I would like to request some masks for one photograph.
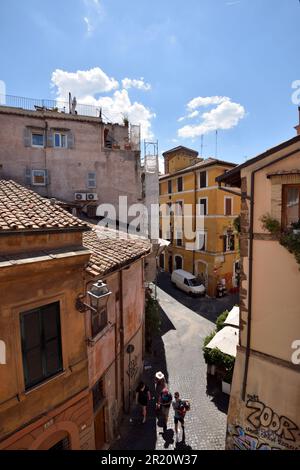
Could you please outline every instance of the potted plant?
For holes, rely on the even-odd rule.
[[[233,367],[229,367],[231,368],[227,369],[225,374],[222,380],[222,392],[226,394],[230,395],[232,379],[233,375]]]
[[[205,362],[207,365],[207,374],[214,375],[215,375],[216,367],[216,366],[213,362],[213,357],[212,359],[211,352],[212,350],[208,348],[206,348],[207,344],[212,340],[216,333],[214,330],[213,332],[204,339],[203,350],[204,358]]]
[[[300,220],[299,218],[298,222],[295,222],[291,224],[293,230],[293,234],[298,235],[300,234]]]

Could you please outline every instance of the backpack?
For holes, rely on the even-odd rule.
[[[162,404],[170,404],[170,403],[172,400],[172,396],[170,392],[166,393],[161,393],[161,400]]]
[[[188,402],[184,401],[180,401],[180,403],[178,407],[178,413],[180,417],[184,418],[186,413],[186,412],[190,410],[190,404]]]

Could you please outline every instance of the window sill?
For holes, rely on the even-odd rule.
[[[19,395],[19,401],[21,401],[24,399],[33,392],[43,387],[48,385],[51,382],[55,380],[64,376],[67,377],[71,374],[71,372],[68,368],[59,372],[55,375],[38,384],[33,386],[27,390],[26,390]]]
[[[109,332],[111,331],[111,330],[114,326],[115,325],[109,322],[108,323],[95,337],[90,337],[86,339],[88,346],[93,347],[94,347],[97,342],[104,336]]]

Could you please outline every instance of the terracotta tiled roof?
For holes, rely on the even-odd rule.
[[[209,158],[202,160],[199,162],[179,170],[173,173],[164,174],[159,177],[160,180],[182,174],[187,173],[196,169],[203,168],[208,167],[206,166],[218,165],[234,167],[237,166],[236,164],[217,159],[210,157]]]
[[[98,226],[91,226],[93,227],[92,231],[83,233],[83,245],[91,251],[91,257],[86,269],[89,274],[93,276],[103,276],[134,261],[151,252],[151,246],[150,241],[144,238],[127,234],[123,232],[118,231]]]
[[[72,215],[57,205],[52,203],[51,201],[40,196],[36,193],[22,186],[11,180],[0,180],[0,232],[17,231],[35,231],[57,229],[61,230],[66,229],[76,229],[80,230],[89,229],[87,223]]]

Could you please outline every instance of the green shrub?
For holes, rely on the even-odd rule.
[[[207,345],[212,340],[216,333],[217,332],[213,331],[207,336],[206,337],[204,340],[203,347],[203,350]]]
[[[293,228],[294,229],[299,230],[300,228],[300,218],[298,221],[291,224],[291,225]]]
[[[227,371],[228,370],[233,369],[235,360],[235,358],[222,352],[222,351],[217,348],[212,349],[208,348],[203,349],[204,353],[204,357],[207,364],[212,364],[218,367]]]
[[[222,329],[227,318],[229,313],[228,311],[225,311],[217,318],[216,323],[216,328],[217,332],[221,330]]]
[[[300,265],[300,235],[298,234],[294,234],[293,232],[289,232],[287,233],[283,233],[280,238],[280,244],[286,248],[290,253],[294,254],[296,260],[299,265]],[[300,266],[299,269],[300,271]]]
[[[239,216],[235,218],[233,222],[234,230],[235,228],[236,232],[241,233],[241,217]]]
[[[263,229],[269,232],[274,235],[279,236],[281,232],[281,225],[279,221],[271,216],[270,214],[265,214],[260,218],[261,224],[262,222]]]

